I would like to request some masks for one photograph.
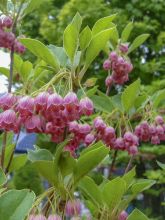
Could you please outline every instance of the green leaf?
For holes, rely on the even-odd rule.
[[[78,39],[80,27],[81,27],[82,19],[81,19],[79,14],[77,13],[73,19],[71,23],[71,24],[68,25],[64,31],[63,40],[63,46],[65,50],[67,55],[72,63],[74,62],[74,60],[76,53],[78,49],[79,39]]]
[[[8,164],[13,151],[15,147],[15,144],[9,144],[11,145],[7,145],[5,152],[4,166],[6,167]]]
[[[6,11],[7,7],[7,0],[1,0],[0,3],[0,10],[3,11],[1,12]]]
[[[149,36],[149,34],[143,34],[135,38],[133,42],[129,48],[128,53],[129,53],[136,49],[137,48],[146,41]]]
[[[42,176],[52,184],[56,185],[57,184],[57,180],[54,172],[54,165],[53,161],[49,161],[45,160],[46,161],[37,161],[33,162],[33,166],[37,169],[41,176]]]
[[[108,206],[110,211],[111,211],[117,206],[118,206],[126,189],[126,183],[122,178],[118,177],[114,179],[105,184],[103,188],[103,197]],[[115,190],[115,194],[114,192]]]
[[[29,191],[30,190],[9,190],[9,191],[3,194],[0,198],[0,219],[9,220],[23,220],[28,214],[29,213],[35,199],[35,195],[34,193]]]
[[[27,155],[25,154],[21,154],[23,155],[18,155],[14,157],[13,158],[11,164],[9,168],[9,171],[12,172],[18,170],[26,164],[27,160]]]
[[[45,2],[47,1],[45,0],[30,0],[29,3],[25,9],[23,13],[24,15],[27,14],[31,13],[32,11],[40,7],[40,5],[44,3]]]
[[[42,161],[40,160],[44,161],[46,160],[47,161],[53,161],[53,156],[50,151],[49,151],[45,149],[38,149],[34,150],[29,150],[28,153],[28,159],[33,162],[38,161]]]
[[[68,175],[72,173],[74,168],[75,168],[76,164],[76,160],[70,155],[70,152],[63,152],[60,157],[59,162],[59,168],[63,176],[63,177]]]
[[[77,29],[79,33],[82,23],[82,18],[80,14],[79,13],[78,11],[75,16],[73,18],[71,23],[77,28]]]
[[[16,54],[14,54],[14,68],[19,74],[21,71],[21,69],[23,62],[22,58],[18,55]]]
[[[97,21],[94,25],[92,29],[92,34],[93,36],[106,29],[107,29],[111,28],[115,26],[116,25],[111,22],[116,18],[116,15],[118,14],[113,14],[113,15],[105,17],[102,18]]]
[[[31,72],[33,68],[33,66],[31,62],[27,61],[26,61],[22,63],[20,72],[22,77],[24,81],[27,80],[27,79]]]
[[[127,42],[128,39],[133,28],[133,22],[129,22],[131,23],[128,23],[122,32],[121,37],[122,42]]]
[[[165,169],[165,164],[161,163],[162,162],[157,161],[157,163],[164,171]]]
[[[149,220],[147,216],[143,214],[140,210],[136,209],[135,208],[129,216],[128,216],[127,220]]]
[[[153,107],[157,108],[159,105],[161,101],[165,100],[165,89],[161,90],[160,90],[154,94],[151,98],[153,102]]]
[[[36,56],[41,59],[42,59],[47,63],[53,67],[58,70],[59,68],[59,62],[56,56],[51,52],[49,48],[39,41],[34,39],[27,38],[24,38],[20,39],[20,42],[27,48]]]
[[[136,174],[135,167],[133,168],[127,173],[122,177],[125,182],[126,182],[127,186],[128,189],[129,187],[133,181],[134,178]]]
[[[149,188],[156,183],[155,182],[154,180],[142,179],[143,180],[138,180],[138,182],[134,183],[131,188],[131,191],[135,194],[137,194]]]
[[[48,46],[50,50],[54,53],[56,57],[58,57],[60,64],[60,66],[65,67],[66,67],[68,62],[68,58],[63,47],[58,47],[54,45],[50,45]]]
[[[0,73],[6,76],[7,77],[9,77],[10,73],[10,70],[9,69],[4,67],[0,67]]]
[[[110,113],[114,108],[113,104],[108,96],[100,96],[94,95],[90,97],[93,102],[95,107],[97,110],[105,112]]]
[[[92,35],[92,34],[90,29],[87,25],[82,31],[80,34],[79,38],[80,44],[80,46],[81,50],[85,50],[88,46],[90,42]]]
[[[93,150],[100,148],[103,144],[103,142],[101,141],[98,142],[90,145],[88,147],[82,150],[81,155],[83,155]]]
[[[76,184],[81,178],[87,174],[99,164],[105,157],[108,154],[109,150],[108,148],[103,145],[96,149],[90,151],[79,157],[77,161],[77,164],[74,171],[74,178]]]
[[[96,35],[92,38],[86,52],[85,63],[84,69],[87,70],[87,69],[92,62],[100,52],[106,45],[106,44],[110,38],[112,36],[113,36],[115,28],[112,28],[102,31]]]
[[[135,98],[138,96],[140,89],[140,80],[138,79],[127,87],[122,94],[121,98],[122,104],[125,110],[126,111],[130,110],[134,105]]]
[[[3,171],[1,167],[0,169],[0,186],[1,186],[6,183],[7,179],[4,172]]]
[[[93,179],[87,176],[86,176],[80,181],[79,186],[80,188],[85,194],[95,205],[99,207],[100,206],[102,205],[103,201],[102,195],[101,191],[100,191],[98,186],[96,184]]]

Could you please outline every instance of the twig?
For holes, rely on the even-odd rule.
[[[124,173],[126,173],[131,169],[133,158],[134,160],[134,155],[133,154],[130,158],[130,159]]]
[[[118,150],[115,150],[112,162],[110,167],[109,168],[109,173],[108,178],[110,178],[115,164],[117,156]]]

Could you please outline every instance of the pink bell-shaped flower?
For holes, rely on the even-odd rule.
[[[72,92],[69,92],[64,98],[64,105],[67,111],[70,112],[74,112],[79,109],[79,102],[76,94]]]
[[[26,96],[24,97],[19,99],[18,104],[18,106],[17,107],[21,117],[26,117],[32,115],[34,110],[34,99],[28,96]]]
[[[14,105],[16,101],[16,97],[14,96],[10,93],[7,93],[3,95],[0,97],[0,108],[3,108],[1,109],[6,110],[10,108]]]
[[[67,217],[71,217],[75,215],[79,215],[81,211],[81,204],[80,200],[76,199],[78,200],[72,200],[74,201],[70,200],[68,201],[66,205],[66,215]]]
[[[128,214],[124,209],[119,215],[119,216],[118,220],[126,220],[128,216]],[[140,220],[140,219],[139,218],[139,220]]]
[[[12,110],[7,110],[2,113],[0,113],[0,128],[5,130],[8,131],[14,130],[16,125],[17,118],[16,113]]]
[[[85,140],[85,144],[89,145],[90,144],[95,140],[95,136],[94,135],[90,133],[91,134],[86,135]]]
[[[36,110],[37,112],[41,110],[45,110],[47,106],[47,103],[49,94],[47,92],[44,92],[40,93],[36,98],[35,96],[34,102],[36,106]]]
[[[63,99],[60,95],[56,94],[52,94],[48,97],[47,106],[47,110],[50,111],[59,111],[63,109]]]
[[[92,114],[93,112],[94,107],[93,106],[93,102],[87,97],[80,100],[80,113],[88,116]]]
[[[25,127],[27,131],[27,132],[32,133],[32,132],[37,133],[41,132],[43,131],[44,123],[44,122],[39,115],[33,115],[32,117],[28,118],[25,122]]]

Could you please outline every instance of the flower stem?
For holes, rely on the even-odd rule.
[[[133,154],[130,158],[130,159],[127,166],[125,170],[125,173],[127,173],[131,168],[134,157],[134,156]]]
[[[118,150],[115,150],[113,157],[113,159],[110,167],[109,168],[109,173],[108,178],[110,178],[115,164],[117,156]]]

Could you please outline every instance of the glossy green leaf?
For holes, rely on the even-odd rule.
[[[10,190],[5,193],[1,195],[0,200],[0,219],[9,220],[21,220],[25,219],[25,218],[30,211],[32,207],[33,203],[35,199],[35,195],[34,193],[29,191],[30,190]]]
[[[137,48],[146,41],[149,36],[149,34],[143,34],[139,36],[135,38],[135,39],[131,45],[130,46],[128,52],[129,53],[136,49]]]
[[[87,176],[86,176],[80,181],[79,186],[80,188],[89,199],[92,200],[92,201],[95,205],[99,207],[100,206],[103,204],[103,200],[101,191],[100,191],[98,186],[96,184],[93,179]]]
[[[43,59],[43,60],[54,68],[58,70],[59,68],[59,62],[56,56],[51,52],[49,48],[39,41],[34,39],[27,38],[23,38],[19,40],[21,41],[20,42],[36,56],[41,59]]]
[[[135,208],[129,216],[128,216],[127,220],[149,220],[147,216],[143,214],[140,210],[136,209]]]
[[[37,161],[33,162],[33,166],[37,169],[41,176],[42,176],[52,184],[56,184],[55,185],[57,184],[57,180],[54,172],[54,166],[53,161],[49,161],[46,160],[42,161]]]
[[[103,197],[105,201],[108,206],[110,211],[112,211],[120,202],[126,189],[126,183],[122,178],[118,177],[114,179],[105,184],[103,188]],[[115,189],[115,193],[114,191]]]
[[[137,194],[149,188],[156,183],[155,182],[154,180],[142,179],[143,180],[138,180],[138,182],[134,183],[131,188],[131,191],[135,194]]]
[[[7,179],[4,172],[3,171],[1,167],[0,169],[0,186],[1,186],[6,183]]]
[[[157,161],[157,163],[164,171],[165,169],[165,164],[161,163],[162,162]]]
[[[154,107],[157,108],[161,102],[161,101],[165,100],[165,89],[161,90],[160,90],[157,92],[151,97],[153,104]]]
[[[140,81],[139,79],[137,80],[128,86],[127,87],[123,92],[121,98],[122,104],[124,108],[125,111],[127,111],[133,107],[134,105],[135,100],[139,93],[140,89]]]
[[[121,37],[121,41],[123,42],[127,42],[128,39],[133,28],[133,22],[129,22],[131,23],[128,23],[122,32]]]
[[[68,58],[63,47],[58,47],[54,45],[50,45],[48,46],[50,50],[54,53],[57,58],[58,56],[59,63],[60,61],[60,66],[65,67],[67,66],[68,62]]]
[[[13,157],[11,164],[9,168],[9,171],[12,172],[18,170],[26,164],[27,160],[27,155],[25,154],[21,154],[23,155],[18,155]]]
[[[110,38],[114,33],[115,28],[109,28],[111,29],[104,30],[100,32],[92,38],[86,52],[85,63],[84,69],[86,70],[92,62],[100,52],[103,49]]]
[[[87,148],[83,149],[81,153],[79,154],[83,155],[93,150],[100,148],[101,145],[102,147],[103,143],[102,141],[99,141],[95,143],[88,146]]]
[[[10,73],[10,70],[8,68],[4,67],[0,67],[0,74],[2,74],[6,76],[7,77],[9,77]]]
[[[28,159],[33,162],[40,160],[38,161],[42,161],[41,160],[43,161],[45,160],[47,161],[51,161],[53,160],[53,156],[50,151],[49,151],[45,149],[37,149],[33,150],[29,150],[28,153]]]
[[[74,62],[74,60],[76,53],[78,49],[79,39],[79,31],[81,26],[82,20],[79,15],[78,13],[77,13],[70,24],[68,25],[64,31],[63,40],[63,46],[65,50],[67,55],[72,63]]]
[[[59,163],[59,167],[60,171],[64,177],[65,176],[66,176],[72,173],[74,168],[75,168],[76,164],[76,160],[70,155],[70,152],[63,152],[60,157],[59,161],[58,165]]]
[[[110,98],[106,96],[101,96],[95,95],[90,97],[93,102],[95,107],[97,110],[109,113],[114,109],[113,103],[111,102]]]
[[[97,21],[94,25],[92,29],[92,34],[93,36],[106,29],[107,29],[111,28],[115,26],[116,25],[111,22],[116,18],[116,15],[118,14],[113,14],[113,15],[105,17],[102,18]]]
[[[4,166],[6,167],[8,164],[11,157],[13,151],[15,147],[15,144],[11,144],[7,145],[5,152]]]
[[[20,73],[23,79],[23,80],[27,80],[27,79],[31,72],[33,68],[33,66],[31,62],[27,61],[26,61],[22,63]]]
[[[135,167],[131,169],[128,173],[124,174],[124,176],[122,177],[125,182],[126,182],[127,186],[127,189],[133,182],[133,180],[136,174]]]
[[[77,164],[74,171],[74,175],[75,183],[79,181],[81,178],[87,174],[99,164],[105,157],[108,154],[109,150],[108,148],[103,145],[96,149],[90,151],[79,157],[77,161]]]
[[[29,14],[30,13],[34,10],[40,7],[40,5],[44,3],[45,2],[47,1],[45,0],[30,0],[28,4],[23,13],[25,14]]]
[[[21,71],[21,69],[23,62],[22,58],[17,54],[14,54],[14,68],[16,72],[20,73]]]
[[[82,31],[80,34],[79,39],[80,43],[80,47],[82,51],[83,50],[87,48],[90,42],[92,35],[92,34],[90,29],[87,25]]]

